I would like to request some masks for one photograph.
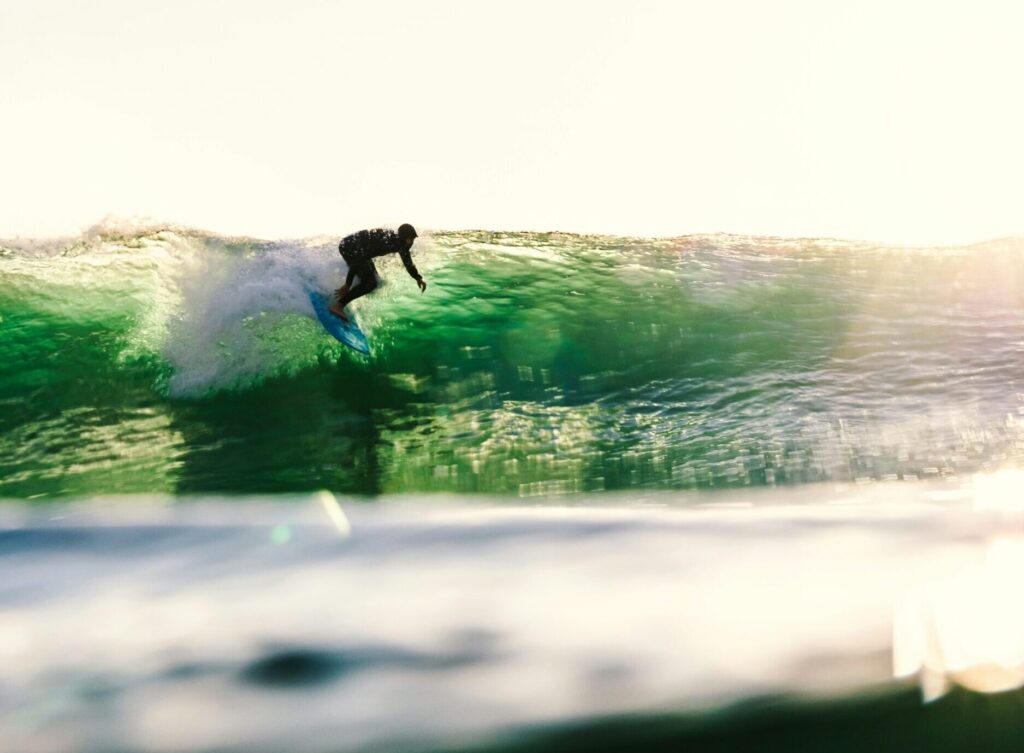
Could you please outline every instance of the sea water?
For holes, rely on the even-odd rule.
[[[379,263],[385,286],[354,305],[374,350],[363,357],[327,337],[313,317],[306,290],[336,288],[345,272],[333,237],[266,241],[223,237],[186,227],[105,227],[64,241],[7,240],[0,251],[0,497],[0,750],[368,750],[461,747],[551,749],[816,747],[851,750],[895,740],[949,749],[981,739],[1010,749],[1018,735],[1024,623],[1013,594],[1024,570],[1020,515],[1024,242],[1008,239],[968,247],[910,248],[830,240],[700,236],[657,240],[542,233],[436,232],[418,240],[413,255],[430,287],[421,295],[395,259]]]

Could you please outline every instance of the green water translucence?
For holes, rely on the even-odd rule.
[[[422,296],[395,259],[380,263],[384,287],[354,305],[372,343],[373,355],[362,358],[327,337],[312,316],[305,290],[337,286],[343,270],[333,238],[270,242],[223,238],[180,228],[93,237],[50,249],[8,247],[0,256],[0,496],[22,498],[138,492],[283,492],[323,488],[358,495],[438,491],[547,496],[607,490],[711,488],[864,479],[927,478],[992,466],[1020,454],[1020,355],[1024,345],[1024,245],[1013,240],[967,248],[901,249],[848,243],[707,236],[656,240],[530,233],[444,232],[419,240],[413,253],[430,286]]]

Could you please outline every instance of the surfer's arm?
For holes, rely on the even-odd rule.
[[[410,251],[407,249],[403,249],[399,251],[400,257],[409,275],[419,283],[423,282],[422,278],[412,260]]]

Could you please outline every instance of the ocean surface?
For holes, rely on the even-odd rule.
[[[1024,400],[1024,241],[1009,240],[964,248],[888,248],[844,242],[707,236],[657,240],[528,233],[439,233],[418,241],[414,255],[431,287],[422,295],[395,259],[380,264],[385,284],[379,293],[353,304],[374,350],[364,358],[327,337],[313,317],[306,289],[332,290],[345,272],[333,237],[273,242],[215,236],[193,230],[152,228],[145,232],[104,232],[49,246],[8,240],[0,261],[0,496],[26,498],[119,493],[258,493],[327,490],[356,495],[438,492],[499,494],[517,498],[644,489],[703,489],[842,481],[929,478],[974,471],[1019,458]]]
[[[378,262],[384,286],[353,305],[372,348],[365,357],[328,338],[313,316],[307,291],[337,288],[345,272],[335,237],[271,240],[225,237],[187,227],[106,225],[69,239],[0,241],[0,559],[0,751],[724,750],[1020,748],[1024,734],[1024,610],[1016,605],[1024,557],[1024,238],[960,247],[891,247],[850,241],[706,235],[659,239],[477,231],[424,233],[413,254],[429,288],[421,295],[395,258]]]

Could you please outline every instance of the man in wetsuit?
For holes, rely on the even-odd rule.
[[[387,254],[398,253],[409,275],[415,279],[421,291],[425,291],[426,284],[418,272],[412,260],[410,251],[417,234],[413,226],[409,224],[402,224],[397,232],[383,229],[364,230],[345,237],[339,244],[339,252],[348,265],[348,272],[345,283],[335,291],[335,299],[328,308],[333,314],[348,322],[344,307],[352,301],[373,291],[380,284],[373,258]],[[355,277],[360,278],[358,283],[353,289],[352,284]]]

